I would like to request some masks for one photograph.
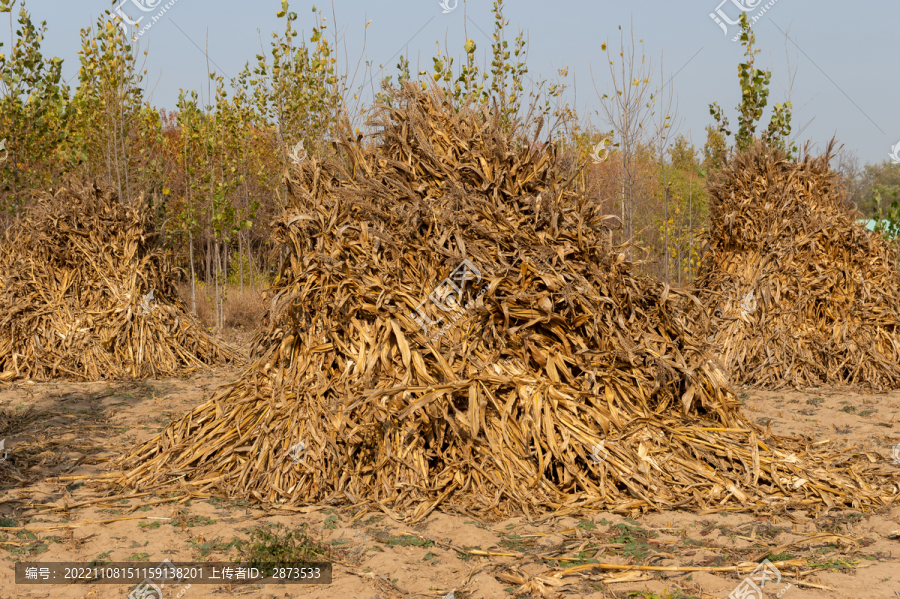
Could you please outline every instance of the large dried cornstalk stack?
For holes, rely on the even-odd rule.
[[[369,502],[417,521],[442,504],[490,516],[576,506],[619,509],[746,504],[766,507],[784,502],[879,505],[897,496],[897,485],[877,475],[886,469],[850,453],[810,453],[803,444],[774,439],[741,416],[734,396],[710,357],[702,309],[696,299],[653,280],[634,278],[623,254],[607,249],[608,223],[595,200],[569,191],[552,145],[535,153],[517,137],[522,131],[504,132],[489,111],[466,108],[456,113],[442,93],[407,87],[377,113],[377,150],[367,150],[356,140],[342,141],[346,164],[305,162],[289,181],[294,210],[278,223],[275,233],[290,255],[275,285],[270,329],[256,339],[257,362],[237,381],[122,459],[121,485],[147,490],[179,489],[295,505],[318,501]]]
[[[93,186],[75,182],[41,198],[18,226],[9,230],[0,244],[0,382],[20,378],[41,379],[64,378],[84,380],[170,376],[205,366],[235,361],[235,351],[213,338],[189,313],[172,286],[170,267],[156,244],[157,238],[146,210],[121,206],[115,195]]]
[[[900,388],[900,257],[894,245],[859,224],[841,194],[838,175],[828,168],[833,146],[822,156],[797,162],[788,160],[781,151],[760,145],[738,156],[710,186],[712,217],[709,249],[696,284],[716,326],[714,339],[733,380],[760,388],[839,386],[862,386],[879,390]]]

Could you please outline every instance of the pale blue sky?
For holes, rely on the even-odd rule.
[[[785,99],[788,75],[786,47],[792,66],[797,68],[792,91],[795,131],[806,125],[801,138],[822,146],[834,135],[865,162],[881,162],[900,139],[900,80],[897,76],[900,2],[887,0],[853,3],[824,0],[776,0],[754,27],[761,50],[756,65],[773,70],[770,105]],[[531,44],[528,61],[532,76],[552,77],[561,66],[569,68],[570,99],[583,114],[599,109],[594,81],[602,93],[608,89],[609,69],[601,42],[618,42],[620,24],[626,30],[633,24],[635,39],[643,39],[646,55],[658,63],[661,53],[667,78],[672,74],[683,131],[702,147],[705,126],[711,122],[707,105],[714,100],[727,109],[732,126],[740,96],[736,66],[742,59],[742,46],[730,40],[737,28],[730,25],[727,37],[710,16],[721,0],[679,2],[628,2],[557,0],[550,2],[508,0],[506,10],[511,32],[523,27]],[[147,86],[155,106],[173,108],[180,88],[205,90],[207,63],[201,48],[207,45],[212,69],[234,76],[264,48],[268,54],[271,31],[281,32],[283,24],[276,16],[281,0],[178,0],[141,38],[142,48],[149,47]],[[396,74],[397,53],[410,56],[411,67],[430,68],[437,41],[446,42],[458,58],[467,35],[477,41],[479,60],[489,47],[492,24],[491,0],[471,0],[444,14],[438,0],[335,0],[334,5],[318,2],[333,27],[332,9],[347,48],[338,55],[353,70],[363,51],[362,34],[365,22],[371,18],[364,59],[387,66],[387,74]],[[46,19],[49,29],[43,51],[64,58],[64,75],[77,83],[79,32],[113,4],[107,0],[30,0],[26,5],[37,21]],[[314,22],[310,2],[291,2],[291,9],[300,15],[296,26],[308,35]],[[122,10],[133,19],[144,16],[143,24],[159,11],[143,12],[131,2],[162,6],[169,0],[127,0]],[[755,15],[766,3],[760,0],[727,0],[720,8],[732,20],[740,14],[733,1],[759,6],[748,12]],[[9,44],[7,35],[0,35],[6,52]]]

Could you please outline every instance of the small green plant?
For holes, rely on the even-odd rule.
[[[463,546],[462,549],[466,551],[465,553],[457,551],[456,554],[457,558],[463,561],[468,562],[473,556],[473,554],[467,552],[474,549],[479,551],[482,547],[475,545],[477,546]]]
[[[611,526],[615,535],[612,540],[613,543],[619,543],[624,544],[620,551],[624,555],[638,560],[642,559],[654,549],[648,544],[648,539],[658,537],[655,533],[649,532],[644,530],[638,526],[633,526],[626,523],[621,523]]]
[[[316,540],[308,533],[305,525],[298,529],[288,529],[282,524],[263,526],[252,531],[248,542],[240,546],[241,562],[246,563],[251,567],[280,567],[299,563],[322,562],[330,561],[333,557],[335,550],[324,543]]]
[[[498,546],[516,551],[524,551],[532,547],[536,543],[536,539],[523,537],[521,535],[508,533],[503,533],[504,538],[498,542]]]
[[[737,108],[739,115],[738,120],[739,126],[735,138],[735,145],[738,150],[746,150],[754,142],[757,125],[767,104],[771,77],[771,71],[754,68],[755,56],[760,50],[754,49],[755,37],[752,31],[746,13],[741,13],[740,20],[742,32],[740,38],[745,48],[745,62],[738,64],[739,78],[742,91],[742,100]],[[786,102],[776,104],[768,126],[760,137],[771,146],[778,147],[785,151],[790,159],[797,153],[796,144],[788,140],[791,131],[792,103]],[[727,117],[716,101],[709,105],[710,114],[717,123],[716,131],[724,137],[731,136]]]
[[[185,518],[184,517],[178,518],[170,522],[170,525],[175,526],[182,526],[189,528],[206,525],[215,524],[215,520],[209,518],[205,516],[197,515],[192,515],[192,516]]]
[[[568,561],[567,566],[571,567],[591,563],[597,563],[597,560],[592,557],[597,554],[599,547],[595,545],[589,544],[581,551],[574,554],[576,560]]]
[[[398,537],[390,537],[384,543],[389,546],[401,546],[399,547],[414,546],[428,548],[433,547],[434,543],[427,539],[423,539],[413,535],[402,535]]]
[[[584,530],[595,530],[596,526],[591,520],[583,519],[578,524],[576,528]]]
[[[193,549],[200,559],[204,559],[213,553],[225,553],[234,548],[239,550],[241,546],[241,541],[236,536],[231,542],[224,542],[218,537],[211,541],[199,541],[195,538],[189,539],[189,543],[191,544]]]
[[[895,240],[900,238],[900,201],[898,201],[898,189],[892,189],[893,200],[885,209],[883,205],[882,190],[886,193],[890,193],[890,191],[880,189],[881,186],[877,186],[872,193],[872,197],[875,208],[875,231],[881,233],[884,237]]]
[[[150,529],[158,529],[161,525],[161,521],[157,520],[152,522],[142,522],[138,524],[139,528]]]
[[[113,552],[110,550],[100,554],[93,560],[89,563],[89,567],[97,567],[110,563],[109,555]]]
[[[768,555],[768,559],[773,562],[784,561],[794,559],[793,555],[786,553],[778,553],[780,554]]]
[[[149,554],[147,553],[136,553],[126,558],[126,561],[142,561],[146,560],[149,556]]]
[[[330,530],[334,530],[337,528],[338,518],[337,514],[330,514],[325,520],[323,525],[325,529]]]
[[[823,568],[834,571],[855,569],[853,563],[838,559],[817,560],[813,557],[809,557],[807,560],[808,565],[813,568]]]
[[[680,589],[675,589],[672,591],[664,590],[661,596],[651,591],[634,591],[627,593],[626,597],[631,597],[639,599],[693,599],[693,596],[687,596],[682,593]]]

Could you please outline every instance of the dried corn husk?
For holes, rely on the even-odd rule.
[[[169,376],[190,372],[200,367],[233,362],[240,357],[231,348],[214,338],[190,314],[171,284],[172,270],[157,244],[148,210],[144,207],[127,207],[120,204],[115,194],[74,180],[70,185],[43,196],[16,227],[9,229],[0,241],[0,382],[23,378],[43,380],[62,378],[88,381]]]
[[[710,186],[711,218],[710,244],[696,283],[698,293],[714,318],[714,342],[734,381],[762,388],[837,386],[859,386],[877,390],[900,388],[900,258],[896,246],[859,224],[851,207],[844,201],[838,175],[828,167],[834,148],[832,143],[824,155],[792,162],[779,150],[760,145],[737,156]]]
[[[491,111],[467,107],[457,112],[440,91],[422,92],[408,85],[379,110],[373,123],[380,129],[374,149],[353,138],[339,141],[348,162],[340,164],[309,159],[297,165],[288,181],[293,210],[276,224],[275,235],[289,255],[273,290],[271,326],[254,341],[256,361],[240,379],[118,461],[124,470],[117,484],[140,490],[190,489],[275,504],[298,505],[320,501],[371,502],[376,509],[414,521],[445,505],[489,517],[582,507],[628,510],[683,506],[698,508],[740,506],[768,509],[774,504],[883,505],[899,493],[885,466],[853,453],[814,450],[797,441],[777,439],[745,419],[722,371],[713,363],[706,314],[695,297],[646,278],[636,278],[620,249],[608,247],[610,221],[595,200],[570,190],[552,143],[537,152],[521,139],[522,130],[504,131]],[[468,277],[457,277],[465,309],[446,312],[423,301],[431,296],[448,308],[446,279],[468,260]],[[420,325],[441,317],[455,318],[449,327]]]

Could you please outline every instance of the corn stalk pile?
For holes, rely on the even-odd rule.
[[[189,313],[170,282],[171,269],[161,250],[156,248],[157,237],[146,209],[121,206],[115,195],[88,184],[75,183],[44,196],[0,242],[0,380],[65,378],[85,381],[170,376],[189,372],[199,367],[235,361],[235,351],[213,338]]]
[[[738,156],[710,186],[711,210],[710,252],[705,258],[695,285],[715,324],[715,342],[733,381],[762,388],[837,386],[863,386],[878,390],[900,388],[900,256],[892,243],[858,223],[850,207],[843,201],[838,174],[829,169],[833,143],[824,155],[796,162],[788,160],[780,151],[760,145]]]
[[[610,219],[600,213],[597,201],[570,191],[552,143],[536,151],[521,139],[523,128],[504,131],[490,110],[466,107],[457,113],[440,91],[423,92],[407,86],[376,112],[377,144],[366,147],[357,138],[340,141],[346,163],[302,162],[288,179],[293,208],[276,226],[276,236],[290,253],[273,290],[271,326],[255,339],[256,362],[237,381],[121,459],[117,486],[241,497],[272,505],[336,502],[368,503],[412,522],[440,506],[488,517],[580,507],[623,510],[731,505],[767,507],[784,503],[880,505],[897,496],[898,485],[878,475],[887,469],[852,453],[811,452],[803,443],[775,439],[741,416],[738,402],[710,355],[703,309],[695,298],[652,280],[634,278],[622,252],[609,246]]]

